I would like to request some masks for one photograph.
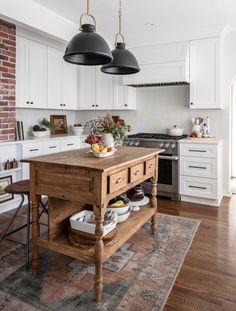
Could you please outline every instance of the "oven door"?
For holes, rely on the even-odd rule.
[[[162,191],[164,193],[177,194],[178,192],[178,156],[172,155],[160,155],[159,157],[158,170],[158,191],[161,195]]]

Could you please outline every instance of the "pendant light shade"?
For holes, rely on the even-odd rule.
[[[109,63],[102,66],[101,70],[103,73],[117,75],[125,75],[134,74],[140,71],[139,65],[137,60],[133,54],[128,50],[125,47],[124,37],[121,32],[121,16],[122,18],[121,9],[121,0],[119,0],[119,31],[116,35],[115,44],[115,48],[112,52],[113,60]],[[122,42],[118,42],[118,37],[122,38]]]
[[[80,28],[81,32],[76,35],[71,39],[66,48],[64,56],[64,60],[70,63],[80,65],[88,65],[86,66],[95,65],[102,65],[111,62],[112,56],[110,49],[107,43],[100,35],[96,33],[96,23],[95,19],[89,12],[89,0],[87,0],[87,13],[82,14],[80,18]],[[88,16],[92,18],[94,22],[94,25],[90,24],[82,24],[82,20],[83,16]]]
[[[140,69],[136,58],[135,57],[129,50],[125,49],[125,43],[121,42],[116,43],[116,47],[112,52],[113,60],[109,63],[102,66],[101,71],[108,74],[121,75],[127,75],[136,73],[140,71]]]

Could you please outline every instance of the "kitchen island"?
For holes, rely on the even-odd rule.
[[[157,190],[158,154],[164,150],[151,148],[123,147],[118,149],[113,156],[105,158],[95,158],[92,153],[88,153],[89,149],[87,148],[28,159],[21,161],[30,163],[30,192],[32,204],[32,265],[33,275],[39,271],[39,246],[83,261],[95,264],[95,271],[94,286],[96,301],[101,301],[102,286],[102,264],[112,255],[138,230],[151,218],[151,224],[152,234],[155,235],[156,229],[157,197],[156,199]],[[118,195],[143,182],[147,179],[151,180],[152,187],[151,198],[151,204],[142,207],[139,212],[132,213],[128,220],[117,225],[118,239],[113,245],[104,247],[103,240],[103,225],[104,215],[109,201]],[[76,247],[70,243],[68,228],[70,216],[86,208],[88,204],[92,206],[95,217],[96,225],[95,233],[96,239],[95,246],[88,248]],[[39,203],[41,194],[49,197],[48,212],[48,233],[46,237],[40,234],[39,225]]]

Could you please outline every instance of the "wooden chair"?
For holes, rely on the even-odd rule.
[[[15,195],[19,195],[21,196],[21,200],[19,205],[16,209],[14,214],[10,220],[0,239],[0,242],[7,237],[12,234],[26,227],[27,227],[26,236],[26,244],[27,264],[27,268],[29,271],[29,263],[30,259],[29,257],[30,249],[29,251],[30,241],[30,234],[31,214],[30,195],[29,180],[28,178],[28,180],[24,180],[13,183],[7,186],[5,190],[8,193]],[[26,224],[23,225],[9,232],[8,232],[15,219],[23,205],[25,200],[25,195],[27,198],[27,220]],[[43,212],[44,212],[48,214],[47,205],[47,201],[46,204],[41,201],[43,200],[40,200],[40,205],[42,206],[42,210],[40,214],[40,218]],[[14,242],[19,243],[19,242],[14,241]]]

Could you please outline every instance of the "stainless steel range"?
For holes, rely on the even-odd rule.
[[[139,134],[129,135],[125,143],[129,146],[157,148],[166,149],[159,157],[158,178],[158,194],[163,196],[167,196],[174,200],[180,200],[179,189],[178,175],[179,167],[178,163],[179,157],[179,149],[178,140],[182,139],[187,137],[187,135],[177,136],[171,136],[167,134],[157,133],[137,133]],[[151,191],[151,183],[147,182],[145,185],[145,191],[150,194]]]

